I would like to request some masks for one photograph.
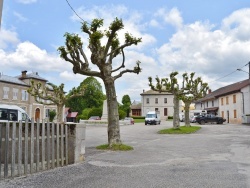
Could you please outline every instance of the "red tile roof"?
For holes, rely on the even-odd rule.
[[[68,118],[75,118],[78,114],[78,112],[72,112],[68,114],[67,117]]]

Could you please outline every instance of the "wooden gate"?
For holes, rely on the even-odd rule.
[[[63,124],[47,122],[42,121],[42,123],[36,122],[35,124],[33,119],[31,122],[0,122],[0,179],[13,178],[19,176],[25,176],[32,173],[46,170],[61,166],[68,165],[68,131],[67,124]]]

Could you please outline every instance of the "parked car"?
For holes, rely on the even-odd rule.
[[[197,121],[196,120],[197,116],[192,116],[190,119],[191,124],[192,123],[196,123]]]
[[[212,123],[223,124],[224,121],[225,123],[226,119],[222,118],[223,117],[216,116],[212,114],[208,114],[203,116],[198,116],[196,119],[196,120],[199,124]]]
[[[91,120],[100,120],[102,119],[98,116],[92,116],[88,119]]]
[[[134,119],[131,117],[125,117],[124,121],[125,120],[126,121],[130,121],[130,124],[134,124]]]

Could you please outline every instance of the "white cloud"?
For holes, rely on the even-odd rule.
[[[249,61],[250,47],[250,38],[246,37],[244,27],[249,35],[248,27],[250,27],[248,21],[250,9],[242,9],[244,10],[239,10],[233,13],[224,19],[220,29],[214,30],[214,25],[207,22],[197,22],[185,25],[172,36],[169,41],[156,50],[159,56],[159,61],[161,64],[161,70],[169,74],[163,76],[168,76],[171,71],[178,71],[179,73],[188,72],[196,72],[197,76],[201,76],[206,82],[210,82],[213,88],[217,88],[236,81],[239,79],[244,78],[245,74],[240,76],[236,73],[219,82],[212,82],[212,81],[224,76],[236,70]],[[233,24],[235,23],[240,23],[237,25]],[[247,27],[243,25],[247,23]],[[233,25],[236,27],[232,27],[232,23]]]
[[[15,31],[5,30],[7,29],[1,28],[0,33],[0,49],[5,49],[9,46],[15,45],[19,42],[18,35]]]
[[[17,2],[24,4],[29,4],[37,2],[37,0],[17,0]]]
[[[178,29],[180,29],[181,28],[183,24],[183,20],[180,12],[177,8],[173,8],[169,11],[168,11],[164,8],[160,8],[155,14],[156,17],[160,17],[161,18],[167,23],[172,25]]]
[[[250,14],[250,10],[249,8],[247,9],[248,8],[244,9],[238,10],[234,12],[228,17],[224,19],[222,24],[222,28],[224,32],[238,40],[247,41],[245,40],[250,40],[250,34],[249,36],[250,30],[250,18],[249,20]]]
[[[48,71],[49,70],[55,72],[59,72],[66,69],[70,69],[71,68],[70,63],[68,63],[59,58],[58,55],[49,54],[46,50],[43,50],[38,47],[32,43],[27,41],[18,44],[15,51],[13,52],[7,52],[1,51],[0,54],[0,59],[2,59],[1,65],[3,66],[3,70],[7,67],[6,69],[19,70],[35,70],[36,72],[40,72],[44,73]]]

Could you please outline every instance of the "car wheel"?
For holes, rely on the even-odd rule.
[[[202,124],[205,124],[205,122],[206,121],[202,120],[201,119],[200,124],[204,125]]]
[[[145,124],[146,125],[147,125],[146,121]]]

